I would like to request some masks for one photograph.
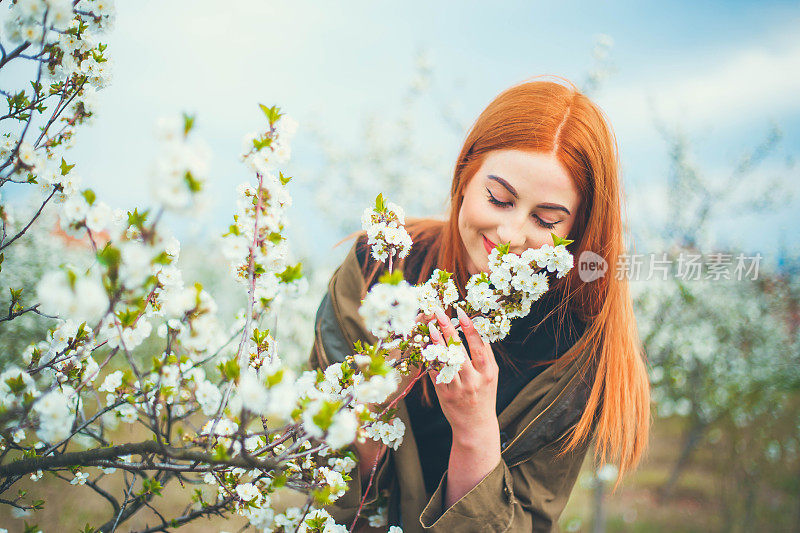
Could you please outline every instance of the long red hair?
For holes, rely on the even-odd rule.
[[[513,149],[551,153],[563,164],[579,191],[580,207],[569,237],[576,241],[568,247],[577,260],[585,250],[600,255],[610,267],[606,275],[592,282],[582,282],[576,267],[550,287],[560,296],[560,317],[569,309],[587,324],[585,332],[574,347],[560,358],[559,363],[567,364],[588,348],[592,354],[580,371],[594,374],[595,378],[585,410],[562,449],[562,454],[572,450],[595,432],[595,457],[601,465],[616,460],[619,472],[613,491],[617,488],[624,473],[635,468],[647,447],[650,425],[650,390],[643,350],[640,343],[627,278],[617,276],[613,270],[619,256],[625,252],[622,193],[616,140],[603,112],[569,81],[560,78],[565,84],[542,80],[528,81],[505,90],[493,100],[472,125],[456,162],[450,194],[449,216],[445,221],[430,219],[409,220],[406,226],[416,247],[439,251],[425,256],[415,283],[425,283],[435,267],[452,272],[462,298],[466,296],[465,285],[469,278],[466,268],[467,253],[458,231],[458,219],[465,188],[480,167],[486,154],[494,150]],[[368,287],[374,282],[383,265],[373,261],[372,267],[365,272]]]

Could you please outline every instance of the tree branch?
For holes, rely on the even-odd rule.
[[[40,470],[48,470],[59,467],[80,466],[97,461],[115,459],[122,455],[135,454],[160,454],[173,459],[246,468],[256,468],[269,471],[275,469],[280,463],[273,460],[258,460],[254,458],[240,458],[220,459],[206,453],[160,445],[154,441],[146,441],[137,443],[130,443],[104,448],[100,448],[78,452],[66,453],[54,456],[24,459],[0,467],[0,476],[5,477],[24,474]]]

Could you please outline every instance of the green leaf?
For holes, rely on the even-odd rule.
[[[184,129],[184,136],[187,136],[191,129],[193,128],[195,120],[195,116],[187,114],[188,113],[183,113]]]
[[[566,246],[574,242],[573,240],[565,239],[560,238],[559,236],[551,232],[551,235],[553,240],[554,246],[557,246],[562,245]]]
[[[24,288],[17,289],[9,288],[11,295],[11,304],[12,306],[21,300],[21,295],[24,289]]]
[[[333,417],[338,410],[341,404],[339,401],[324,401],[318,412],[312,417],[312,421],[323,430],[327,430],[331,425],[333,421]]]
[[[379,279],[379,283],[385,283],[393,285],[397,285],[401,283],[404,279],[403,273],[401,269],[397,269],[390,273],[387,271],[382,274]]]
[[[265,115],[268,120],[271,128],[277,120],[283,115],[280,111],[280,108],[277,106],[267,107],[263,104],[259,104],[262,111]]]
[[[376,211],[382,213],[386,211],[385,201],[382,195],[382,193],[380,193],[376,198],[375,207]]]
[[[239,236],[241,233],[238,227],[234,224],[233,224],[229,226],[229,231],[221,236],[225,237],[231,235]]]
[[[285,177],[279,170],[279,178],[280,182],[284,185],[288,184],[292,177]]]
[[[443,284],[447,282],[450,278],[452,274],[446,271],[441,271],[440,269],[438,282]]]
[[[451,337],[447,339],[447,344],[448,346],[455,345],[460,345],[463,343],[455,337]]]
[[[161,491],[163,487],[160,482],[153,478],[143,479],[142,484],[142,490],[139,495],[149,494],[151,493],[155,495],[161,496]]]
[[[302,278],[302,263],[299,263],[293,266],[288,266],[284,271],[279,274],[279,277],[283,283],[290,283],[294,281]]]
[[[171,264],[173,260],[171,256],[170,256],[164,251],[162,251],[159,255],[154,258],[153,261],[155,264],[159,264],[166,265]]]
[[[67,173],[71,171],[72,168],[74,168],[75,164],[70,165],[66,163],[66,162],[62,156],[60,168],[62,175],[66,175]]]
[[[138,207],[132,212],[128,212],[128,224],[136,227],[142,229],[147,219],[150,210],[146,210],[140,214],[138,211]]]
[[[259,138],[253,139],[254,148],[258,151],[262,149],[270,146],[272,142],[272,138],[267,135]]]
[[[223,376],[229,380],[234,380],[238,378],[240,374],[240,366],[238,360],[235,358],[229,360],[218,363],[218,368]]]
[[[320,488],[312,490],[312,497],[318,506],[324,506],[331,503],[331,495],[332,491],[330,486],[324,486]],[[316,517],[312,518],[308,518],[304,521],[311,529],[312,531],[321,530],[327,520],[327,517]]]
[[[221,444],[217,444],[213,450],[212,456],[215,460],[222,461],[227,461],[230,457],[228,453],[227,448]]]
[[[6,378],[5,382],[13,394],[18,394],[24,390],[25,386],[23,379],[21,374],[16,377],[12,378]]]
[[[188,187],[191,192],[196,193],[200,192],[202,189],[202,183],[196,179],[194,177],[190,171],[186,171],[184,175],[184,180],[187,184]]]
[[[89,205],[93,204],[96,198],[96,195],[92,189],[85,189],[82,193],[86,201]]]
[[[276,385],[282,381],[284,373],[283,368],[272,374],[267,377],[267,386],[272,387]]]
[[[288,480],[287,476],[283,471],[281,473],[275,476],[272,481],[271,486],[276,489],[280,488],[286,485]]]
[[[76,281],[77,283],[77,275],[70,269],[65,273],[67,274],[68,282],[70,286],[70,287],[74,292]]]
[[[116,314],[120,321],[122,328],[132,327],[140,313],[138,310],[119,310]]]
[[[121,251],[113,246],[114,245],[109,244],[100,251],[97,254],[98,261],[104,266],[109,268],[116,267],[121,263]]]
[[[500,244],[495,247],[499,250],[499,255],[501,256],[506,254],[509,253],[510,244],[505,243],[507,244]]]
[[[260,346],[265,343],[269,335],[270,331],[269,329],[262,331],[255,327],[251,338],[257,346],[261,347]]]

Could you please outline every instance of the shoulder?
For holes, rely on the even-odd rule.
[[[360,266],[364,269],[369,258],[369,248],[367,244],[367,237],[365,233],[357,237],[353,246],[356,257]]]

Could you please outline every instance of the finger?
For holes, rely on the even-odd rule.
[[[436,320],[431,320],[428,325],[429,331],[429,336],[432,341],[437,344],[446,344],[442,335],[436,326]]]
[[[493,354],[490,355],[491,349],[476,330],[472,321],[460,307],[457,307],[457,313],[462,330],[466,338],[470,351],[473,366],[479,372],[483,371],[490,362],[490,357],[493,358]]]
[[[464,385],[471,383],[475,380],[478,374],[478,371],[469,358],[466,358],[462,364],[456,376],[458,377],[461,384]]]
[[[444,312],[441,308],[437,308],[435,311],[436,318],[443,335],[446,340],[452,338],[455,340],[460,341],[458,334],[450,320],[448,316]]]
[[[436,317],[432,314],[427,314],[419,313],[416,318],[416,322],[422,323],[426,323],[426,324]]]

